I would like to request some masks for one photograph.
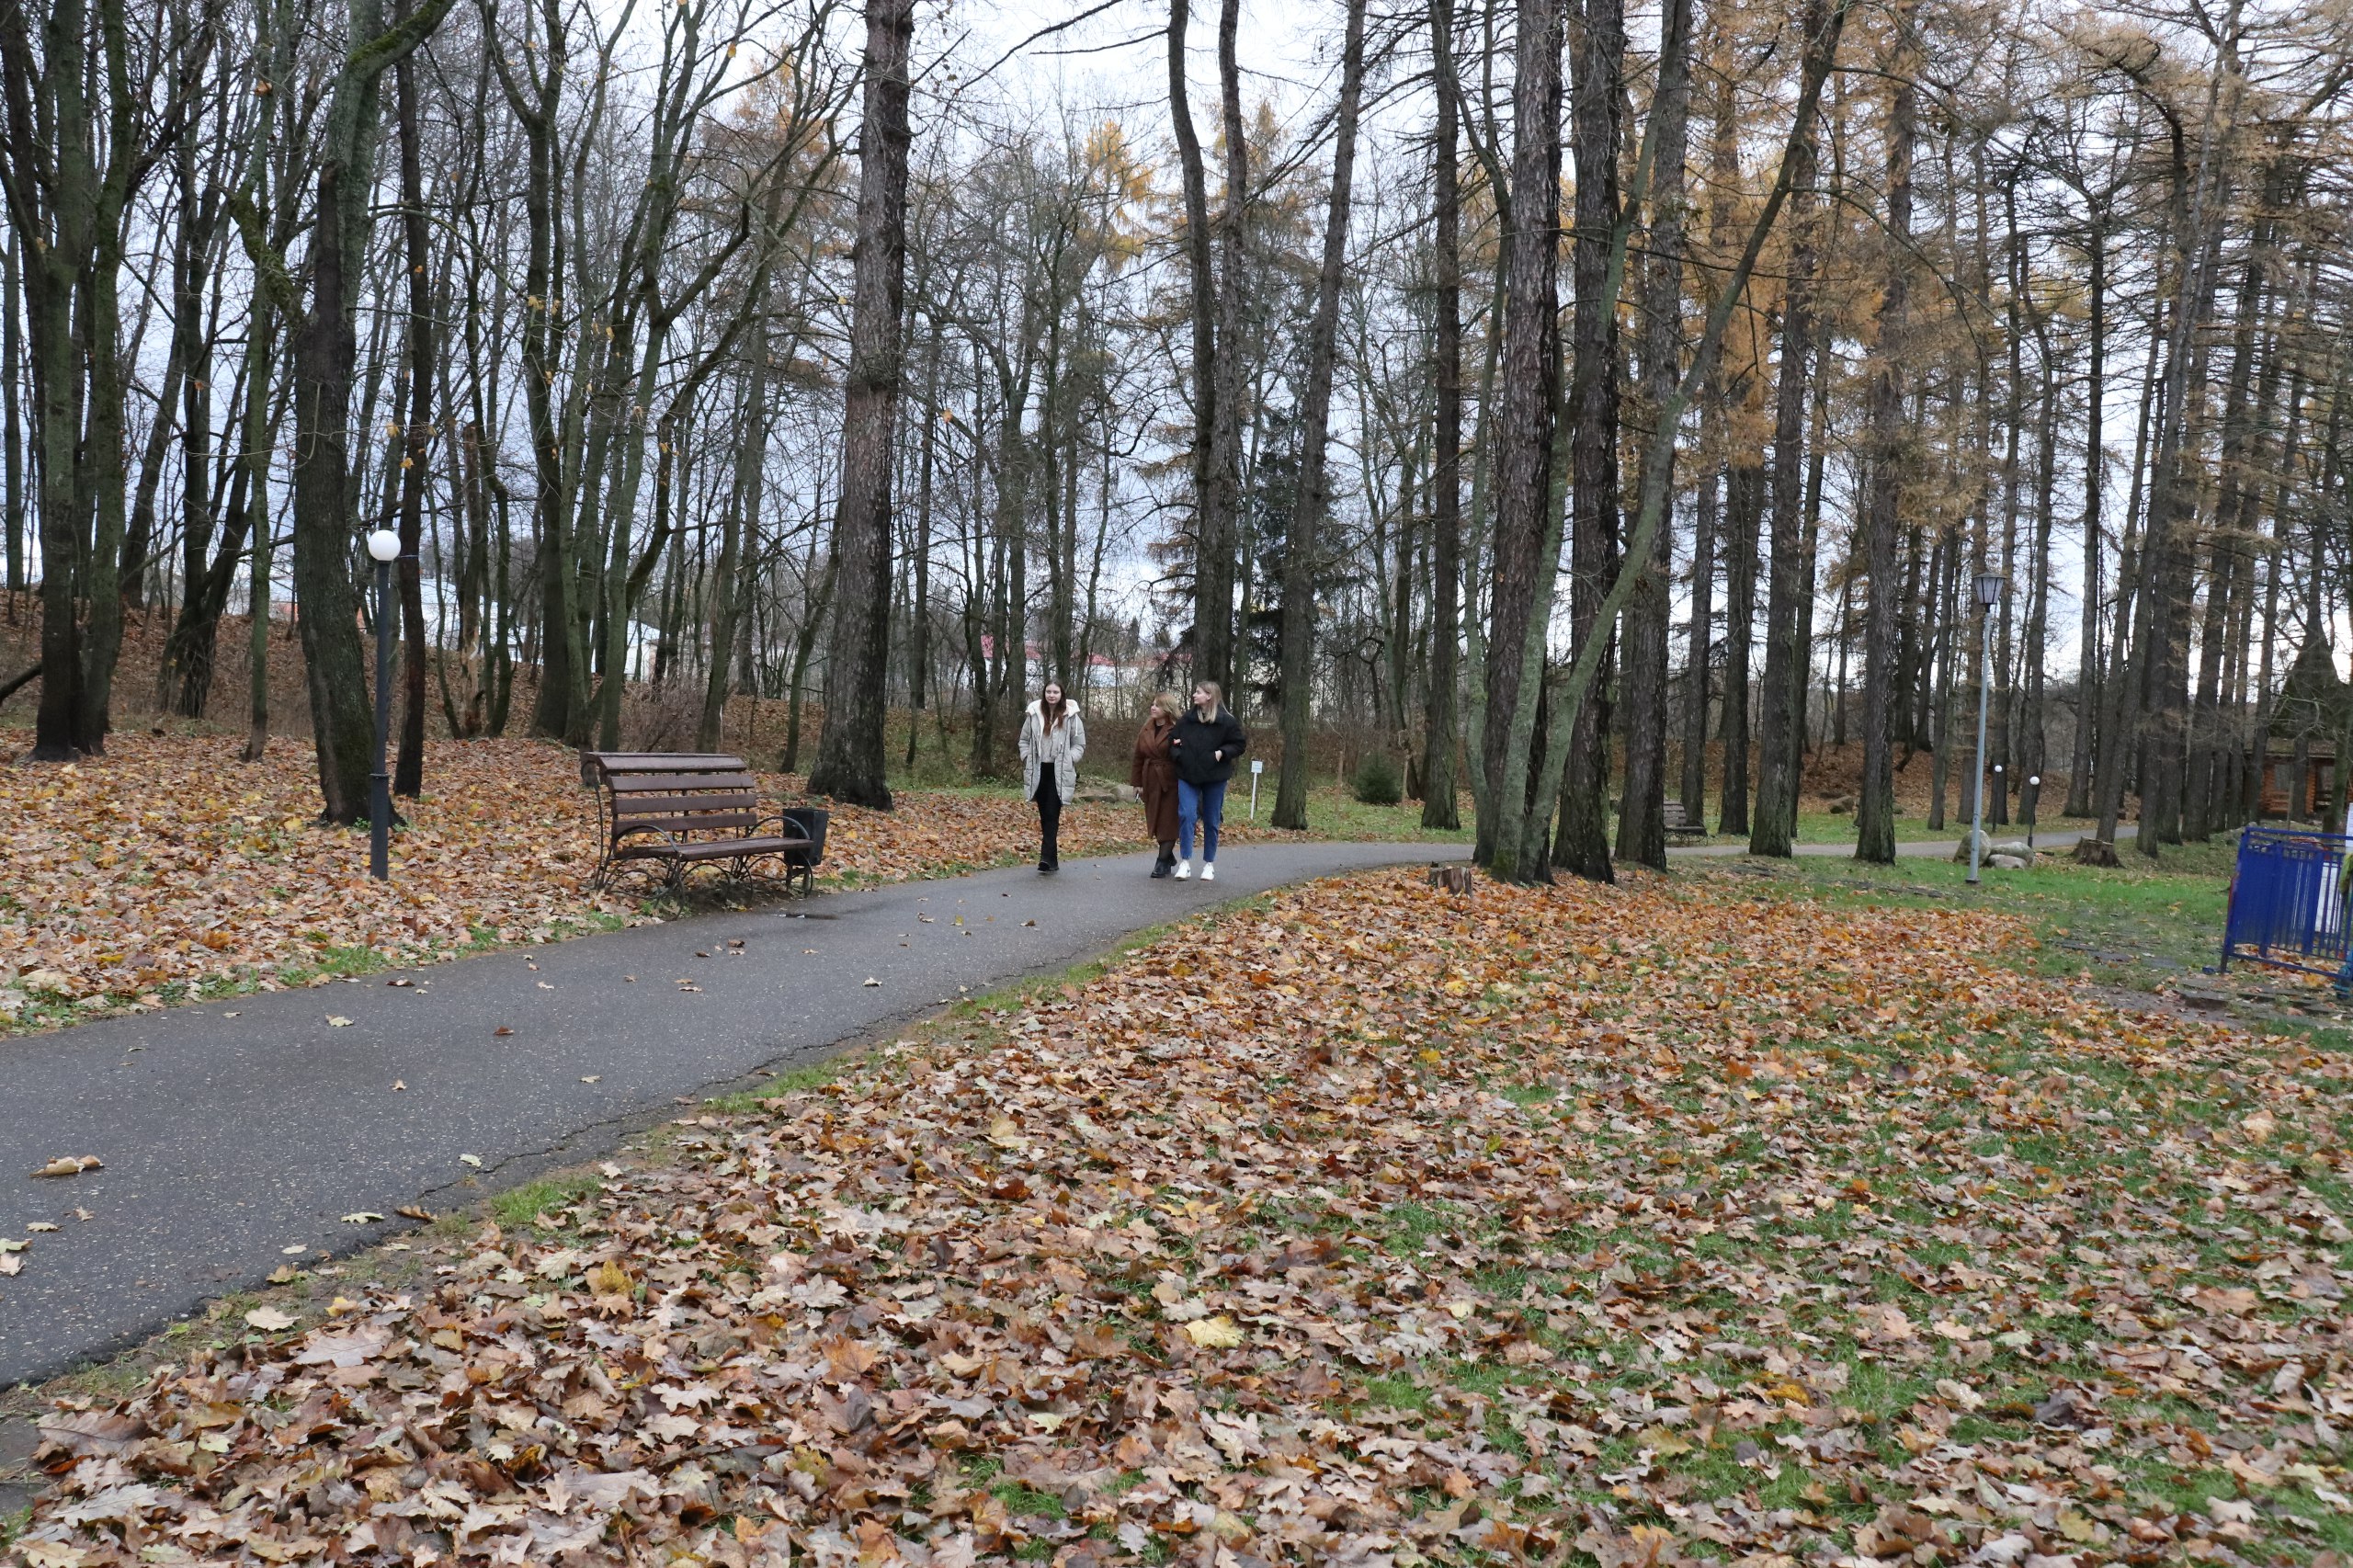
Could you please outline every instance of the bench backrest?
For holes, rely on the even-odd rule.
[[[756,779],[742,757],[719,754],[594,754],[596,769],[611,800],[610,835],[616,842],[629,833],[652,830],[672,835],[712,833],[741,837],[763,820],[758,805]]]
[[[745,770],[746,764],[742,757],[729,754],[607,752],[584,748],[578,753],[582,786],[595,788],[604,783],[608,771],[636,772],[669,771],[679,772]]]

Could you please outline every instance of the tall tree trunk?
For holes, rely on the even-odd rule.
[[[1946,824],[1947,804],[1955,742],[1953,701],[1957,652],[1956,614],[1959,602],[1959,559],[1963,544],[1957,529],[1949,526],[1939,531],[1931,576],[1929,611],[1936,625],[1931,777],[1931,797],[1925,825],[1931,832],[1941,831]]]
[[[1213,680],[1230,690],[1238,690],[1233,606],[1235,540],[1241,505],[1244,300],[1246,267],[1245,241],[1249,200],[1249,150],[1244,118],[1237,40],[1240,0],[1222,0],[1218,37],[1222,120],[1225,157],[1223,198],[1218,222],[1217,323],[1209,475],[1211,502],[1201,544],[1203,559],[1198,562],[1194,678]]]
[[[1813,297],[1818,246],[1812,191],[1819,159],[1813,137],[1792,147],[1796,160],[1790,211],[1790,253],[1784,293],[1770,486],[1770,562],[1767,608],[1766,656],[1758,706],[1758,787],[1749,845],[1750,854],[1785,858],[1790,855],[1802,754],[1793,729],[1803,667],[1798,650],[1803,594],[1803,469],[1810,365],[1815,333]]]
[[[1623,0],[1585,0],[1582,28],[1576,28],[1572,116],[1575,178],[1572,390],[1569,409],[1572,503],[1570,615],[1573,651],[1590,639],[1615,640],[1617,626],[1599,619],[1599,608],[1618,565],[1620,502],[1618,445],[1620,397],[1620,345],[1615,303],[1608,286],[1621,204],[1619,168],[1625,44]],[[1575,874],[1597,881],[1613,881],[1608,816],[1611,768],[1609,715],[1606,699],[1582,703],[1570,728],[1554,862]]]
[[[512,55],[499,40],[486,50],[527,143],[524,189],[527,248],[518,350],[534,472],[533,562],[539,591],[538,679],[529,726],[532,733],[559,738],[571,731],[579,650],[572,635],[574,557],[566,534],[571,505],[565,463],[565,415],[555,390],[563,347],[558,301],[566,267],[558,141],[563,115],[563,90],[569,63],[569,36],[563,6],[540,0],[536,8],[526,3],[522,50]],[[494,14],[489,0],[482,0],[486,33]],[[544,33],[534,33],[534,17],[544,17]]]
[[[180,379],[181,597],[158,670],[157,705],[177,710],[184,691],[193,697],[194,716],[201,713],[210,677],[213,634],[220,608],[212,594],[208,555],[213,545],[211,350],[203,332],[208,278],[218,205],[218,190],[200,189],[193,138],[184,138],[175,155],[181,189],[180,231],[175,246],[173,306],[174,358],[191,369]],[[158,427],[166,425],[158,407]]]
[[[2086,399],[2084,505],[2081,523],[2084,556],[2079,601],[2081,605],[2075,730],[2063,815],[2079,818],[2091,814],[2093,747],[2100,702],[2099,619],[2103,552],[2101,510],[2105,460],[2102,429],[2103,398],[2099,393],[2106,384],[2106,273],[2108,248],[2105,211],[2096,204],[2088,214],[2086,234],[2087,385],[2094,392]]]
[[[415,50],[446,15],[451,0],[426,0],[403,20],[385,29],[380,0],[352,0],[347,51],[333,88],[317,187],[318,220],[312,233],[313,303],[298,328],[295,340],[294,578],[324,821],[347,826],[366,814],[372,732],[354,588],[348,452],[352,385],[358,353],[357,313],[373,220],[372,177],[381,74]]]
[[[267,383],[277,362],[277,333],[284,312],[267,268],[256,267],[256,280],[252,292],[246,346],[247,397],[240,436],[240,456],[252,513],[252,544],[248,563],[247,735],[241,760],[254,764],[265,758],[269,727],[268,641],[275,566],[269,468],[274,424],[269,413]],[[259,197],[267,172],[267,130],[272,121],[271,107],[264,104],[249,164],[253,178],[249,199]],[[282,269],[274,280],[285,282]]]
[[[1703,435],[1699,450],[1706,469],[1699,482],[1694,506],[1693,547],[1689,593],[1690,617],[1688,630],[1683,754],[1681,765],[1680,801],[1686,822],[1703,823],[1706,815],[1706,762],[1711,698],[1711,672],[1716,539],[1719,529],[1721,468]],[[1703,426],[1707,418],[1703,396]]]
[[[809,780],[810,791],[878,809],[889,809],[892,801],[884,777],[892,528],[891,497],[894,429],[902,380],[901,323],[906,241],[909,70],[915,0],[868,0],[864,114],[852,325],[846,405],[842,489],[835,518],[842,569],[824,682],[824,716]]]
[[[2276,385],[2277,353],[2270,353],[2265,318],[2275,306],[2277,290],[2267,288],[2267,273],[2273,265],[2274,218],[2287,199],[2286,163],[2274,157],[2267,165],[2254,226],[2234,303],[2231,369],[2222,425],[2218,483],[2210,531],[2207,600],[2200,641],[2200,666],[2191,716],[2184,813],[2184,837],[2203,842],[2228,811],[2223,800],[2231,755],[2222,709],[2229,670],[2228,643],[2243,581],[2253,566],[2246,555],[2247,503],[2259,487],[2251,472],[2260,426],[2268,416],[2268,406],[2256,407],[2256,360],[2266,362],[2264,404]]]
[[[5,506],[5,517],[0,517],[0,534],[5,536],[6,587],[11,596],[22,593],[27,584],[24,476],[24,430],[22,422],[21,386],[24,358],[19,266],[21,240],[0,245],[0,467],[5,467],[5,490],[0,490],[0,506]],[[18,608],[13,596],[8,606],[8,620],[14,624]]]
[[[2046,665],[2058,416],[2058,370],[2045,317],[2038,313],[2037,325],[2041,371],[2038,419],[2033,551],[2028,608],[2018,653],[2023,688],[2019,744],[2014,755],[2021,819],[2031,824],[2038,812],[2046,755]]]
[[[1217,354],[1218,286],[1212,260],[1212,230],[1208,208],[1203,154],[1189,106],[1185,56],[1189,14],[1188,0],[1171,0],[1166,48],[1170,106],[1183,191],[1189,306],[1193,422],[1188,457],[1194,514],[1194,598],[1193,658],[1201,678],[1211,678],[1207,645],[1213,626],[1224,626],[1230,614],[1231,583],[1224,562],[1231,550],[1233,517],[1221,509],[1225,497],[1219,476],[1218,409],[1223,381]]]
[[[2174,203],[2177,239],[2165,367],[2143,548],[2144,611],[2140,619],[2135,664],[2143,674],[2143,722],[2149,761],[2142,780],[2142,820],[2135,845],[2146,858],[2157,858],[2160,839],[2178,838],[2183,708],[2181,665],[2187,651],[2182,609],[2188,563],[2188,525],[2194,516],[2196,485],[2189,436],[2192,374],[2198,328],[2211,316],[2219,222],[2211,216],[2226,181],[2220,142],[2235,117],[2242,78],[2237,53],[2242,0],[2231,0],[2220,34],[2221,46],[2210,82],[2196,173],[2188,178],[2179,138],[2175,142]],[[2103,825],[2111,815],[2103,799]]]
[[[79,456],[86,383],[75,335],[75,303],[82,276],[95,262],[99,133],[85,90],[98,74],[90,62],[93,16],[85,0],[55,0],[41,9],[40,50],[36,56],[25,6],[0,11],[0,62],[7,85],[6,179],[24,280],[24,306],[32,391],[31,438],[40,474],[39,540],[42,568],[41,689],[30,760],[68,760],[102,748],[104,733],[91,731],[82,699],[87,563]]]
[[[1862,777],[1858,807],[1858,859],[1890,864],[1895,858],[1894,795],[1892,759],[1894,699],[1899,500],[1911,464],[1902,422],[1904,392],[1903,379],[1909,335],[1908,307],[1913,156],[1916,113],[1915,13],[1910,0],[1900,0],[1895,15],[1896,34],[1890,62],[1891,111],[1887,142],[1886,275],[1879,312],[1879,336],[1871,350],[1870,399],[1872,472],[1867,520],[1869,581],[1866,613]]]
[[[1655,164],[1648,194],[1650,212],[1642,301],[1641,416],[1649,426],[1641,458],[1644,485],[1654,465],[1667,465],[1666,488],[1671,495],[1677,430],[1661,418],[1681,376],[1683,259],[1693,0],[1666,0],[1658,72],[1651,109]],[[1663,528],[1632,593],[1626,622],[1626,765],[1616,853],[1620,858],[1664,871],[1666,864],[1665,801],[1672,528]],[[1697,642],[1704,665],[1704,632]]]
[[[1726,566],[1724,701],[1716,733],[1726,743],[1724,790],[1734,791],[1733,760],[1733,690],[1745,692],[1747,635],[1753,594],[1753,535],[1745,565],[1739,532],[1739,480],[1732,478],[1730,511],[1719,511],[1722,490],[1734,444],[1730,429],[1729,404],[1744,390],[1728,387],[1720,355],[1711,366],[1700,396],[1699,449],[1704,467],[1696,506],[1691,597],[1692,618],[1682,803],[1688,822],[1704,823],[1707,743],[1709,738],[1711,653],[1713,635],[1715,575],[1720,556]],[[1706,251],[1711,266],[1719,266],[1733,245],[1734,204],[1740,177],[1738,113],[1733,95],[1740,74],[1722,6],[1711,6],[1710,16],[1710,164]],[[1725,812],[1724,831],[1746,832],[1745,769],[1739,786],[1740,811]]]
[[[1366,0],[1347,0],[1332,179],[1314,314],[1311,327],[1307,382],[1302,401],[1302,443],[1297,502],[1286,534],[1282,609],[1282,690],[1280,725],[1284,749],[1272,825],[1301,830],[1307,826],[1308,733],[1313,695],[1314,603],[1320,542],[1329,497],[1326,449],[1342,279],[1350,217],[1354,160],[1362,86]]]
[[[1764,517],[1765,474],[1758,453],[1746,433],[1751,421],[1733,416],[1734,407],[1746,412],[1758,392],[1753,366],[1762,353],[1750,353],[1731,377],[1718,371],[1704,415],[1713,414],[1715,444],[1728,470],[1722,549],[1725,570],[1724,643],[1719,736],[1722,756],[1719,833],[1745,835],[1750,826],[1750,678],[1760,528]],[[1740,173],[1738,152],[1742,126],[1735,94],[1741,70],[1729,44],[1716,70],[1711,161],[1711,186],[1709,245],[1717,266],[1731,245]],[[1752,341],[1759,329],[1751,324]]]
[[[1811,353],[1813,363],[1801,546],[1800,587],[1792,686],[1794,711],[1790,730],[1791,779],[1800,787],[1791,790],[1788,804],[1789,832],[1795,835],[1810,725],[1809,711],[1819,575],[1820,540],[1825,490],[1834,326],[1824,312],[1817,312]],[[1843,201],[1843,170],[1836,176],[1831,201]]]
[[[1548,608],[1537,601],[1539,556],[1547,537],[1559,373],[1557,275],[1559,227],[1562,0],[1524,0],[1519,8],[1513,96],[1518,110],[1510,187],[1512,223],[1502,237],[1500,264],[1507,269],[1495,432],[1495,519],[1492,537],[1482,767],[1486,779],[1473,854],[1502,879],[1519,875],[1527,758],[1531,740],[1534,694],[1522,690],[1529,622]]]
[[[2096,840],[2113,846],[2120,825],[2126,778],[2140,734],[2141,720],[2135,706],[2143,674],[2136,614],[2140,594],[2143,474],[2163,364],[2165,306],[2162,290],[2154,304],[2151,341],[2144,359],[2122,534],[2120,541],[2118,580],[2095,742],[2093,814],[2100,818]]]
[[[429,468],[438,352],[435,340],[420,131],[412,60],[404,59],[395,68],[395,93],[408,296],[406,351],[410,403],[404,419],[398,527],[402,551],[397,569],[404,644],[402,721],[392,789],[395,795],[414,799],[422,793],[426,705],[426,640],[421,586],[423,506]]]
[[[905,767],[911,770],[915,767],[921,716],[926,705],[931,644],[929,569],[932,545],[937,438],[940,412],[938,398],[941,335],[936,324],[928,341],[918,467],[915,540],[907,631],[910,719]]]
[[[1451,0],[1428,0],[1431,46],[1441,85],[1437,95],[1434,165],[1433,391],[1436,403],[1431,492],[1431,562],[1430,654],[1426,685],[1423,826],[1433,831],[1460,828],[1457,782],[1461,551],[1461,348],[1460,204],[1457,111],[1452,53],[1453,12]]]
[[[1991,791],[1983,815],[1990,826],[2006,825],[2016,756],[2011,741],[2016,713],[2016,668],[2013,657],[2018,534],[2023,493],[2022,453],[2025,426],[2023,356],[2027,258],[2018,217],[2018,191],[2022,171],[2014,166],[2004,182],[2006,344],[2007,363],[2004,405],[2005,444],[2001,468],[2002,525],[1999,559],[1993,568],[2005,585],[1992,620],[1995,645],[1986,756],[1978,763],[1984,788]]]
[[[1744,445],[1735,447],[1730,467],[1725,521],[1726,591],[1723,668],[1720,733],[1722,754],[1719,833],[1728,836],[1746,834],[1750,827],[1750,682],[1760,529],[1764,522],[1767,476],[1754,451]]]

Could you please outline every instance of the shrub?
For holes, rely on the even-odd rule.
[[[1385,753],[1370,752],[1361,758],[1354,773],[1352,786],[1355,799],[1361,803],[1378,805],[1396,805],[1403,798],[1403,784],[1400,770],[1395,761]]]

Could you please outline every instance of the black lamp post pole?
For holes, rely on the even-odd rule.
[[[370,876],[379,881],[388,880],[389,826],[392,815],[391,790],[387,762],[392,655],[391,608],[392,562],[385,561],[375,562],[377,656],[373,757],[370,801]]]
[[[1980,611],[1981,662],[1976,746],[1972,760],[1972,810],[1966,882],[1972,888],[1980,883],[1980,866],[1984,842],[1984,795],[1987,783],[1986,751],[1988,697],[1992,671],[1991,648],[1991,612],[1999,600],[2004,583],[1997,574],[1979,573],[1972,579],[1972,594]],[[2001,770],[1997,764],[1993,771],[1997,782]]]

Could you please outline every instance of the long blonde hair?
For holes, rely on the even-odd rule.
[[[1222,692],[1219,684],[1210,680],[1200,680],[1194,683],[1194,689],[1207,692],[1211,699],[1211,717],[1222,709]]]
[[[1181,720],[1186,705],[1174,691],[1162,691],[1156,695],[1151,705],[1150,712],[1165,714],[1172,720]]]

